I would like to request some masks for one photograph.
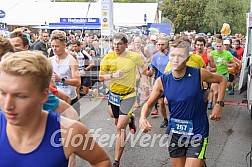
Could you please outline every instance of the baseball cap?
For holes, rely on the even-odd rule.
[[[226,44],[230,45],[230,40],[226,39],[228,40],[224,40],[223,42],[224,46]]]
[[[155,35],[151,35],[150,38],[150,40],[155,40],[156,41],[157,40],[157,36]]]

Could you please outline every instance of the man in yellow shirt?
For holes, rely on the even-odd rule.
[[[136,133],[136,127],[134,121],[133,110],[136,99],[136,93],[135,89],[136,85],[136,68],[139,67],[140,74],[141,73],[146,70],[144,63],[140,56],[136,53],[125,50],[128,46],[128,41],[127,36],[123,33],[116,33],[113,38],[113,43],[114,51],[110,52],[106,55],[105,55],[100,64],[99,81],[109,81],[110,88],[108,100],[110,107],[111,105],[112,113],[109,114],[115,119],[115,123],[117,127],[117,136],[115,148],[115,161],[112,167],[119,167],[119,162],[123,152],[126,135],[126,128],[128,124],[130,129],[131,133]]]

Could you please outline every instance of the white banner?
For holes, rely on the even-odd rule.
[[[111,36],[113,31],[114,24],[113,23],[113,0],[101,0],[101,35],[106,36]]]

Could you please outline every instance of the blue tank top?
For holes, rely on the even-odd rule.
[[[160,77],[161,78],[164,90],[164,94],[168,101],[168,105],[170,113],[168,129],[169,134],[173,125],[171,119],[182,120],[188,120],[192,122],[193,132],[194,135],[202,135],[203,138],[207,137],[209,133],[209,124],[207,115],[206,104],[204,98],[204,93],[201,88],[201,84],[200,69],[195,68],[187,66],[186,73],[181,79],[177,80],[173,78],[172,72],[166,73]]]
[[[34,166],[39,167],[68,167],[68,161],[66,158],[60,141],[61,135],[57,130],[61,129],[60,128],[60,123],[58,122],[59,118],[59,114],[53,112],[49,112],[48,115],[46,126],[45,134],[39,146],[32,151],[28,153],[19,153],[14,150],[10,144],[6,132],[6,120],[2,112],[0,112],[0,167],[30,167]],[[57,143],[57,147],[53,147],[51,143],[51,136],[56,145]]]

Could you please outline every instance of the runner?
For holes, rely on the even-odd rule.
[[[231,41],[233,40],[230,39],[225,40],[223,41],[224,47],[224,49],[228,51],[233,55],[233,58],[234,64],[237,60],[239,62],[238,58],[238,54],[237,53],[233,48],[232,50],[232,45]],[[236,74],[230,73],[229,71],[229,82],[231,82],[232,91],[229,90],[228,93],[229,95],[233,95],[234,93],[234,89],[236,77]]]
[[[91,83],[91,68],[95,65],[93,60],[89,53],[87,51],[83,50],[81,50],[80,43],[80,42],[75,40],[75,41],[72,42],[72,46],[77,55],[78,67],[78,69],[81,75],[81,83],[83,94],[89,96],[89,95],[93,95],[94,100],[97,100],[98,96],[98,90],[96,89],[91,89],[93,85]],[[79,88],[76,89],[79,91]]]
[[[237,52],[238,56],[238,59],[241,60],[242,60],[243,54],[244,52],[244,48],[241,47],[241,43],[239,39],[236,39],[234,43],[234,48],[233,49]]]
[[[103,167],[110,167],[111,163],[107,154],[94,140],[90,134],[88,134],[88,129],[80,122],[63,117],[54,112],[47,112],[42,109],[42,105],[48,99],[49,86],[52,75],[52,68],[48,60],[42,53],[24,51],[6,55],[2,59],[0,65],[0,104],[2,111],[0,114],[0,149],[1,147],[0,155],[1,159],[0,166],[22,167],[33,166],[41,167],[50,166],[54,166],[67,167],[70,155],[75,154],[88,161],[91,165]],[[76,135],[82,136],[82,140],[79,140],[79,144],[75,144]],[[69,139],[69,143],[63,139]]]
[[[157,49],[157,44],[156,46],[157,42],[157,38],[158,39],[157,35],[152,34],[151,36],[150,34],[150,42],[147,46],[148,49],[150,54],[151,54],[151,60],[153,56],[158,50]],[[149,91],[150,90],[151,92],[153,88],[154,78],[152,76],[148,76]],[[146,101],[147,101],[148,97],[143,100]],[[149,65],[148,68],[150,68]],[[149,97],[149,94],[148,95]]]
[[[155,78],[154,76],[155,81],[156,79],[164,74],[165,68],[167,65],[169,61],[169,57],[168,44],[169,42],[167,38],[165,37],[159,37],[157,41],[157,46],[158,52],[154,54],[154,55],[151,61],[150,70],[148,71],[148,75],[152,76],[154,72]],[[159,100],[158,103],[160,106],[160,112],[161,112],[164,119],[161,123],[160,126],[160,128],[164,128],[168,126],[168,122],[166,110],[164,100],[164,95],[161,95]],[[155,106],[155,110],[150,114],[152,115],[157,115],[158,113],[157,104]]]
[[[12,45],[16,48],[20,48],[26,50],[30,49],[29,48],[29,41],[26,35],[25,35],[20,32],[14,32],[10,34],[10,39],[9,39]]]
[[[79,119],[74,108],[72,107],[66,102],[62,100],[57,97],[50,91],[49,92],[48,100],[43,104],[43,109],[45,110],[54,111],[61,114],[62,115],[72,119],[77,120]],[[20,32],[16,33],[16,32],[10,34],[10,38],[9,40],[13,47],[17,46],[14,48],[15,52],[20,51],[27,51],[28,49],[29,43],[28,39],[25,35]],[[3,40],[7,41],[3,43],[7,43],[8,39],[3,39]],[[60,91],[59,91],[60,93],[62,92]],[[5,47],[7,46],[6,44]]]
[[[56,83],[57,87],[57,89],[63,92],[68,95],[71,99],[71,105],[75,108],[79,115],[80,113],[80,103],[79,105],[76,89],[81,84],[80,77],[78,70],[78,67],[77,60],[73,58],[73,56],[67,53],[65,49],[66,47],[66,35],[64,31],[56,30],[55,29],[52,33],[51,40],[51,46],[55,55],[54,56],[50,58],[51,63],[53,67],[53,74],[52,78],[55,83]]]
[[[128,40],[126,34],[122,33],[118,33],[114,35],[113,40],[114,51],[110,52],[104,56],[100,64],[99,80],[102,82],[105,81],[110,81],[109,105],[111,105],[112,113],[109,114],[115,119],[115,124],[117,127],[117,137],[115,147],[115,162],[113,163],[113,167],[119,167],[121,157],[123,153],[125,140],[126,136],[126,128],[129,123],[130,132],[135,134],[136,130],[133,112],[134,106],[136,99],[136,93],[135,89],[136,85],[136,68],[139,67],[141,73],[146,69],[142,60],[139,55],[133,52],[126,51],[128,44]]]
[[[203,68],[204,68],[211,72],[215,72],[216,71],[216,67],[213,56],[206,51],[208,50],[205,50],[206,42],[204,38],[202,37],[197,37],[195,41],[195,48],[196,48],[194,52],[193,53],[198,55],[201,56],[204,61],[205,65]],[[211,85],[208,84],[204,82],[203,83],[205,94],[205,98],[206,104],[208,108],[212,109],[211,103],[208,103],[208,99],[210,92]],[[212,96],[211,94],[210,96]]]
[[[140,103],[140,99],[141,95],[140,90],[139,92],[141,78],[142,76],[138,69],[138,66],[136,69],[136,89],[135,87],[136,93],[136,102],[134,107],[137,108],[139,108],[141,106]],[[135,47],[134,42],[133,44],[132,42],[128,44],[128,46],[127,50],[133,52],[135,52]],[[140,54],[139,56],[141,56]]]
[[[77,107],[73,108],[68,102],[64,101],[66,99],[60,99],[54,95],[50,88],[47,101],[43,104],[43,109],[47,111],[53,111],[58,113],[61,114],[61,115],[74,120],[79,120],[78,112],[77,112],[75,108],[79,108]],[[29,41],[27,37],[20,32],[16,33],[12,33],[10,36],[10,41],[13,46],[16,46],[15,51],[16,52],[23,51],[27,51],[29,47]],[[67,167],[75,167],[76,162],[75,157],[73,154],[69,159],[69,166]],[[64,92],[60,91],[57,92],[62,95],[66,95]],[[71,105],[71,100],[70,103]]]
[[[216,43],[216,47],[217,49],[209,53],[214,57],[214,59],[216,66],[216,74],[223,75],[227,80],[228,95],[229,94],[233,94],[233,90],[231,85],[231,81],[229,79],[228,67],[234,67],[235,65],[232,54],[228,51],[223,49],[223,42],[221,39],[217,39]],[[218,95],[219,85],[214,83],[214,84],[211,85],[211,87],[213,95],[213,99],[210,99],[209,97],[209,102],[213,107],[216,103],[216,102]]]
[[[150,53],[149,52],[148,48],[143,46],[142,44],[142,40],[139,36],[135,36],[133,42],[135,50],[133,51],[141,56],[141,58],[145,64],[145,66],[148,66],[148,63],[150,63],[152,57]],[[145,96],[147,97],[149,96],[149,92],[148,79],[146,75],[141,75],[138,68],[136,69],[137,73],[137,77],[139,80],[137,79],[137,88],[139,87],[145,92]],[[135,105],[135,109],[136,108],[140,107],[140,93],[137,92],[137,101]]]
[[[189,52],[189,56],[190,55],[188,60],[186,64],[188,66],[198,68],[206,68],[206,67],[203,57],[199,56],[201,55],[196,54],[196,52],[193,53]],[[169,61],[165,69],[165,72],[170,72],[172,70],[170,62]],[[189,43],[191,42],[189,41],[188,37],[184,36],[177,38],[185,41]],[[197,38],[201,38],[205,41],[203,37],[199,37]],[[206,56],[206,58],[208,64],[208,59]],[[200,48],[202,48],[201,46]]]
[[[189,51],[190,43],[183,41],[185,40],[178,39],[171,44],[170,53],[170,59],[172,71],[164,75],[157,79],[154,85],[153,91],[148,101],[144,105],[141,112],[141,116],[139,121],[140,127],[143,132],[148,132],[152,127],[147,119],[150,113],[151,109],[162,93],[164,93],[169,103],[168,103],[170,114],[168,130],[169,136],[170,134],[169,152],[171,159],[171,163],[173,167],[177,166],[181,167],[186,166],[200,167],[204,166],[204,156],[207,144],[209,127],[206,108],[205,106],[204,95],[202,84],[203,81],[210,83],[218,83],[220,86],[220,92],[218,98],[218,102],[209,118],[216,121],[220,119],[221,112],[221,108],[224,104],[223,100],[225,95],[226,81],[222,76],[213,74],[204,69],[199,69],[186,66],[186,62],[189,57]]]

